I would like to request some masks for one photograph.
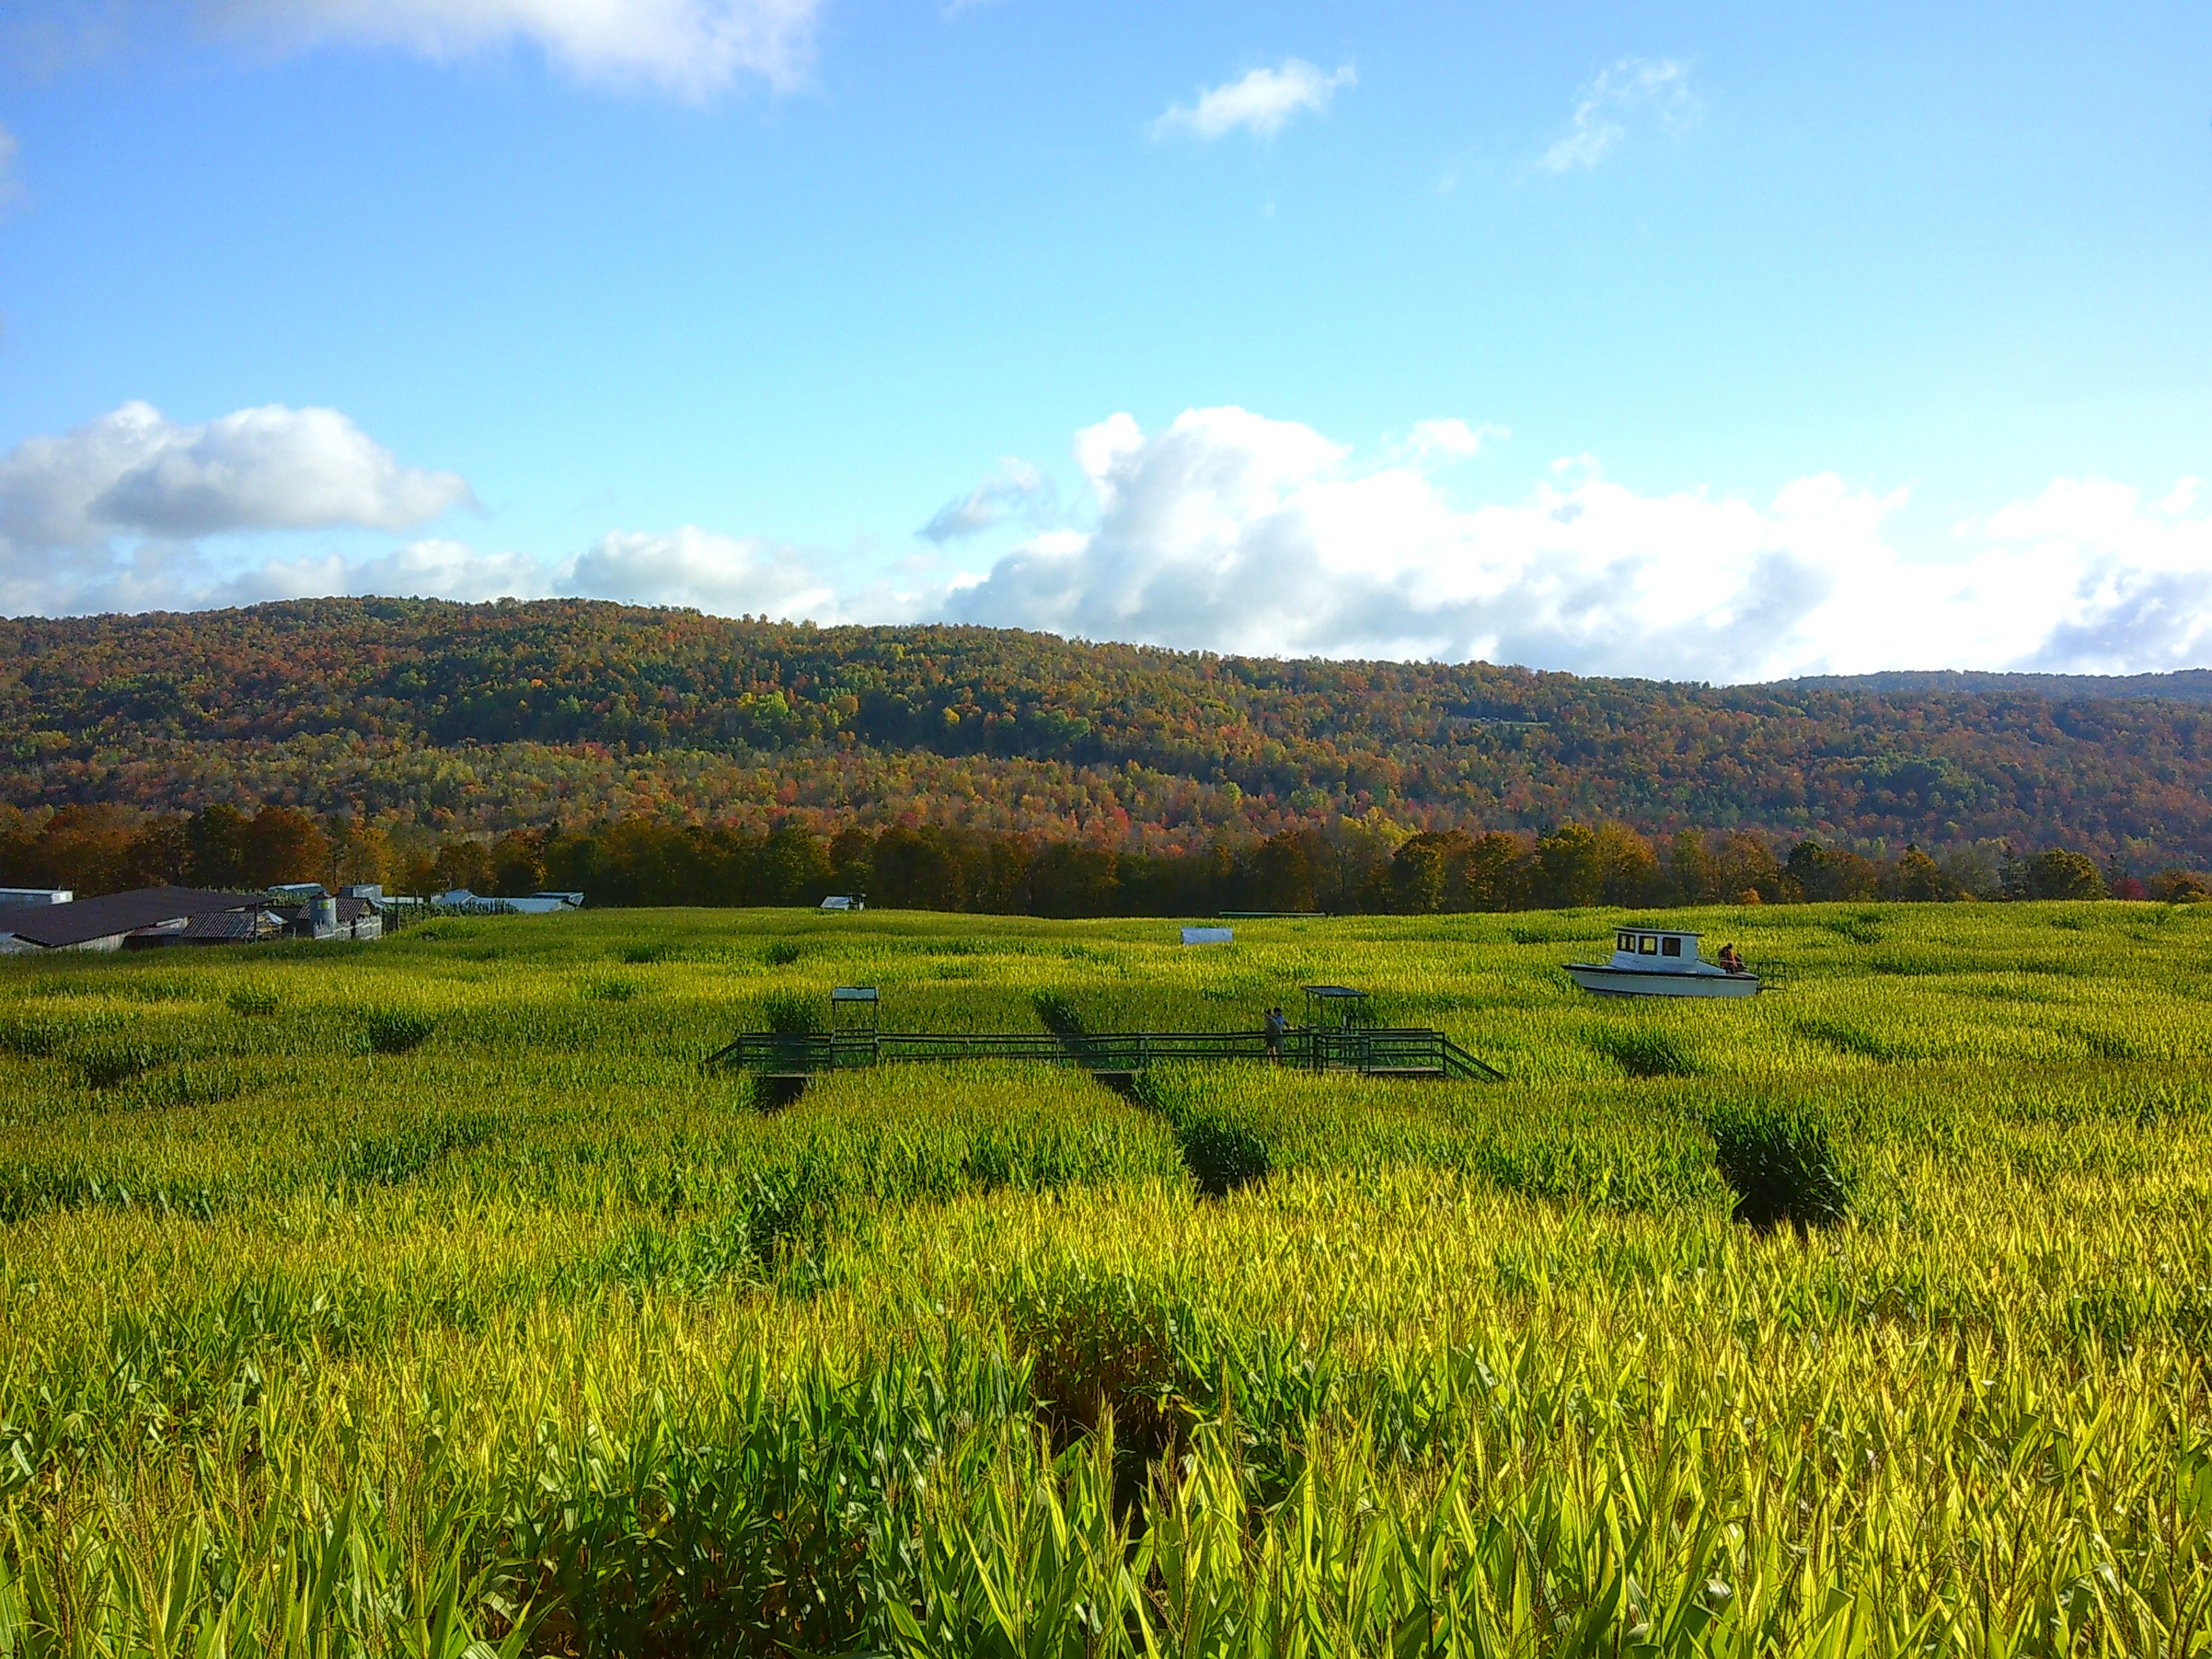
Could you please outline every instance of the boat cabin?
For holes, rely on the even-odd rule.
[[[1701,960],[1698,933],[1632,925],[1617,929],[1615,951],[1607,963],[1571,963],[1564,965],[1570,977],[1584,990],[1601,995],[1638,996],[1741,997],[1756,995],[1763,988],[1758,976],[1747,971],[1727,945],[1716,963]]]
[[[1697,933],[1625,927],[1617,932],[1613,966],[1627,968],[1682,968],[1698,963],[1700,935]]]

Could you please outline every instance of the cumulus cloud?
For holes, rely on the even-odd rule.
[[[751,76],[782,90],[802,82],[811,60],[815,22],[823,0],[200,0],[201,12],[212,21],[289,46],[343,40],[391,46],[442,61],[511,42],[528,42],[580,78],[595,82],[649,86],[690,99],[703,98]]]
[[[1359,468],[1346,448],[1307,427],[1230,408],[1192,410],[1151,434],[1121,415],[1079,434],[1074,450],[1097,501],[1097,526],[1037,535],[944,601],[951,618],[1188,647],[1291,655],[1473,658],[1595,672],[1732,681],[1911,665],[2142,670],[2178,666],[2212,653],[2212,520],[2144,509],[2130,490],[2064,483],[1969,531],[1970,556],[1944,565],[1907,561],[1892,547],[1888,525],[1905,498],[1859,490],[1827,474],[1796,481],[1764,507],[1695,491],[1646,496],[1607,480],[1594,465],[1571,464],[1518,501],[1459,509],[1413,464]]]
[[[1152,131],[1156,138],[1180,135],[1211,141],[1243,127],[1264,137],[1273,137],[1291,117],[1303,112],[1325,112],[1337,88],[1357,83],[1356,70],[1349,62],[1327,76],[1310,63],[1291,57],[1279,69],[1256,68],[1239,80],[1201,90],[1192,106],[1172,106],[1152,123]]]
[[[1759,503],[1694,489],[1646,495],[1615,483],[1587,455],[1556,461],[1518,498],[1464,506],[1444,493],[1449,463],[1476,453],[1494,429],[1448,417],[1423,422],[1367,458],[1310,427],[1232,407],[1191,410],[1155,431],[1117,414],[1077,434],[1072,449],[1091,497],[1079,523],[1048,513],[1050,486],[1038,469],[1011,459],[925,527],[948,544],[1016,516],[1046,524],[994,562],[922,594],[840,585],[822,550],[688,526],[669,532],[618,529],[566,559],[422,538],[358,551],[362,537],[400,532],[470,497],[459,477],[406,468],[335,410],[265,409],[185,427],[134,404],[61,437],[33,439],[0,459],[0,612],[186,608],[339,592],[483,599],[567,594],[829,622],[930,618],[1018,626],[1074,635],[1265,654],[1486,659],[1588,672],[1732,682],[1905,666],[2136,672],[2212,664],[2212,514],[2195,478],[2149,495],[2112,481],[2068,479],[1955,529],[1950,549],[1910,557],[1897,546],[1904,492],[1872,492],[1825,473],[1799,479]],[[236,540],[259,532],[283,550],[240,569]],[[316,531],[343,531],[350,553],[307,540]]]
[[[455,474],[406,467],[336,410],[272,406],[243,410],[197,425],[179,425],[144,403],[131,403],[61,436],[33,436],[0,459],[0,607],[38,611],[103,603],[152,603],[162,592],[189,591],[202,538],[271,532],[352,527],[392,532],[411,528],[471,499],[466,482]]]
[[[82,550],[106,546],[118,533],[179,536],[349,525],[389,530],[410,528],[471,497],[466,482],[455,474],[405,468],[338,410],[276,405],[240,411],[198,425],[178,426],[147,404],[133,402],[58,438],[34,436],[0,459],[0,534],[16,543]]]
[[[2034,500],[2009,505],[1982,525],[1960,526],[1960,537],[1990,545],[1976,563],[1987,567],[1981,583],[1993,608],[2055,611],[2057,619],[2039,645],[2021,665],[2056,672],[2124,673],[2212,664],[2212,518],[2189,519],[2199,482],[2192,477],[2147,510],[2132,488],[2102,481],[2058,480]]]
[[[723,616],[763,614],[830,622],[842,614],[837,593],[823,580],[817,563],[802,549],[757,538],[737,538],[687,526],[672,533],[613,532],[562,568],[557,579],[561,592],[637,604],[687,606]]]
[[[132,403],[59,437],[33,437],[0,459],[0,614],[199,608],[335,593],[434,597],[471,601],[575,594],[710,611],[832,619],[841,608],[813,554],[788,545],[685,527],[667,534],[617,530],[565,562],[430,537],[366,553],[317,546],[295,552],[307,531],[402,532],[473,499],[459,475],[406,467],[337,410],[268,406],[193,425],[175,424],[147,404]],[[273,534],[285,551],[240,567],[237,539]],[[1007,468],[995,484],[1004,493],[1041,488],[1041,475]],[[902,613],[903,598],[879,587],[864,596],[873,614]]]
[[[917,533],[939,544],[974,536],[1015,516],[1035,517],[1050,510],[1054,501],[1050,480],[1031,464],[1015,457],[1003,458],[997,471],[969,493],[945,503]]]
[[[210,581],[188,598],[193,608],[254,604],[273,599],[343,594],[444,599],[471,602],[545,597],[556,592],[556,583],[541,562],[518,552],[483,553],[457,541],[425,538],[373,558],[349,560],[335,554],[298,559],[269,561],[247,571]]]
[[[1689,65],[1675,60],[1624,58],[1601,73],[1585,88],[1573,114],[1571,130],[1552,143],[1533,164],[1537,171],[1554,174],[1595,167],[1614,151],[1626,135],[1629,121],[1646,118],[1671,135],[1686,131],[1701,118],[1703,106],[1688,84]]]

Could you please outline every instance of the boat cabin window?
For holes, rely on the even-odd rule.
[[[1634,949],[1634,935],[1626,932],[1622,932],[1617,934],[1616,947],[1618,951],[1624,952],[1632,952]]]
[[[1640,954],[1656,954],[1658,947],[1658,939],[1653,935],[1640,935],[1638,940],[1638,950]]]
[[[1672,957],[1679,957],[1681,953],[1681,939],[1674,937],[1668,937],[1663,939],[1662,945],[1662,954]]]

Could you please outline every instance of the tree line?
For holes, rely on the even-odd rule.
[[[252,891],[289,882],[377,883],[394,892],[427,895],[457,888],[511,896],[546,890],[582,890],[593,906],[814,905],[829,894],[857,894],[878,907],[1053,916],[1195,915],[1236,910],[1417,915],[1610,905],[2116,897],[2185,902],[2212,898],[2212,878],[2177,866],[2139,877],[2066,848],[1955,849],[1939,858],[1914,846],[1876,857],[1806,836],[1785,845],[1751,830],[1684,831],[1656,842],[1619,821],[1565,822],[1541,831],[1409,831],[1377,813],[1311,823],[1261,839],[1220,839],[1190,852],[1148,852],[1082,841],[929,825],[848,826],[829,836],[795,818],[763,830],[630,816],[586,830],[516,830],[495,836],[396,832],[273,803],[252,812],[221,803],[198,813],[139,817],[112,806],[65,808],[37,823],[20,814],[0,823],[0,886],[67,886],[83,895],[166,883]]]

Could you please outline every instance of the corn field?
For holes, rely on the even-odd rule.
[[[1584,998],[1559,965],[1610,951],[1614,913],[1238,923],[1235,945],[1182,950],[1168,923],[701,910],[445,921],[377,943],[0,960],[0,1656],[705,1655],[2212,1655],[2212,908],[2101,903],[1711,910],[1689,922],[1743,949],[1770,988],[1758,1000],[1652,1007]],[[1386,1081],[1237,1066],[1141,1073],[1126,1093],[1057,1067],[887,1067],[819,1079],[793,1102],[700,1062],[730,1036],[850,982],[879,986],[888,1028],[1246,1030],[1316,980],[1370,990],[1386,1024],[1435,1025],[1506,1073],[1504,1085]]]

